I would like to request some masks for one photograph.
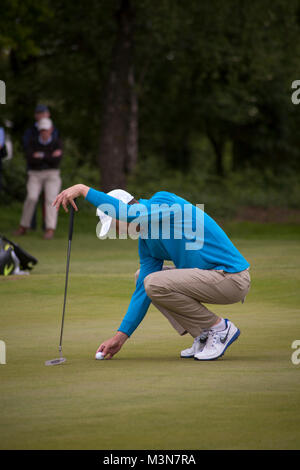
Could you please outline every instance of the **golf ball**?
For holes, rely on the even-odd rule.
[[[100,360],[104,359],[104,356],[102,352],[97,352],[95,356],[95,359]]]

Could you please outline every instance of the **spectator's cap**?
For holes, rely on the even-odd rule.
[[[44,130],[48,130],[52,128],[53,126],[52,120],[48,118],[43,118],[37,123],[37,127],[39,131]]]
[[[46,112],[48,111],[49,113],[49,109],[46,105],[40,104],[38,104],[35,109],[35,113],[41,113]]]
[[[99,217],[102,225],[99,237],[101,237],[105,236],[108,232],[110,228],[112,220],[112,217],[111,217],[103,212],[99,209],[97,209],[97,214]],[[121,189],[116,189],[107,193],[108,195],[113,197],[123,202],[123,203],[127,204],[135,198],[129,193]]]

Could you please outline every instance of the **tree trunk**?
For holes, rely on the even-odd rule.
[[[216,159],[216,174],[219,176],[224,176],[223,159],[223,155],[224,143],[222,142],[218,142],[214,140],[215,141],[212,141],[215,151]]]
[[[134,170],[137,162],[138,156],[138,99],[135,83],[134,69],[131,67],[129,75],[130,99],[130,104],[129,123],[127,142],[127,152],[126,169],[126,173],[131,174]]]
[[[133,37],[132,39],[134,18],[130,3],[130,0],[122,0],[120,7],[116,15],[118,27],[117,37],[112,54],[112,58],[111,69],[106,88],[104,100],[102,126],[101,128],[99,161],[101,176],[101,189],[106,192],[116,188],[125,188],[126,184],[126,171],[133,167],[136,158],[137,144],[134,139],[137,138],[137,126],[134,125],[135,120],[131,121],[130,117],[131,113],[130,111],[133,107],[137,116],[137,97],[135,103],[132,94],[134,81],[132,61]],[[129,154],[132,161],[129,160]]]
[[[212,131],[211,130],[207,130],[207,135],[214,149],[216,160],[215,168],[217,176],[224,176],[223,156],[224,150],[224,141],[222,137],[214,135]]]

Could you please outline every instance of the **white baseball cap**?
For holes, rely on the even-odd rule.
[[[103,212],[99,209],[97,209],[96,214],[100,219],[100,221],[102,225],[99,237],[102,237],[106,235],[110,229],[110,228],[113,218]],[[106,193],[109,195],[127,204],[134,199],[134,196],[124,190],[120,189],[116,189]]]
[[[37,127],[39,131],[42,130],[48,130],[52,128],[53,126],[52,120],[48,118],[43,118],[39,120],[37,124]]]

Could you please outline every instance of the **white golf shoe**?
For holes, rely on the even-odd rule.
[[[202,351],[206,343],[207,337],[208,339],[208,330],[207,332],[205,331],[200,335],[195,338],[192,346],[189,348],[181,351],[181,358],[192,358],[194,357],[196,353],[198,353]]]
[[[225,329],[221,331],[209,330],[207,340],[203,349],[195,354],[194,357],[195,360],[204,361],[217,359],[224,355],[225,351],[240,335],[240,331],[232,322],[225,318]]]

